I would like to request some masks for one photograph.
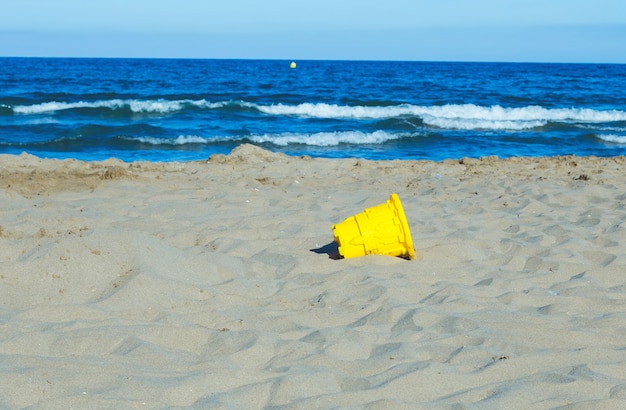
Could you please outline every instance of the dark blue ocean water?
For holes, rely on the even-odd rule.
[[[605,156],[626,155],[626,65],[410,62],[299,61],[293,70],[288,61],[266,60],[212,60],[0,58],[0,153],[29,153],[43,157],[99,160],[114,157],[124,160],[173,161],[205,159],[214,153],[227,153],[242,142],[293,155],[379,159],[440,159],[488,156],[551,156],[568,154]]]

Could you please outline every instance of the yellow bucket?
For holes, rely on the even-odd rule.
[[[412,239],[404,211],[398,195],[394,193],[386,203],[365,209],[363,212],[346,219],[340,223],[332,225],[334,240],[338,246],[339,254],[345,258],[357,257],[372,254],[396,256],[412,260],[416,257]]]

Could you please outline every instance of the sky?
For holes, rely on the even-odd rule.
[[[626,0],[144,0],[0,0],[0,56],[183,58],[200,58],[374,60],[626,63]]]

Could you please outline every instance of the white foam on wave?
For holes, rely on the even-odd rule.
[[[480,106],[472,104],[449,104],[438,106],[423,106],[408,104],[403,104],[392,106],[351,106],[322,103],[305,103],[293,105],[281,104],[266,105],[241,101],[229,101],[209,102],[204,99],[196,100],[170,100],[160,99],[148,100],[126,99],[113,99],[89,102],[48,102],[31,105],[22,105],[13,107],[13,111],[18,114],[40,114],[78,108],[108,108],[113,110],[126,108],[135,113],[145,113],[166,114],[181,111],[189,107],[204,109],[217,109],[230,105],[254,109],[265,114],[275,116],[290,116],[329,119],[366,119],[371,120],[413,116],[421,118],[425,124],[438,128],[472,130],[480,129],[489,130],[525,130],[543,126],[551,122],[563,122],[573,124],[603,124],[620,121],[626,121],[626,111],[614,110],[597,110],[586,108],[548,108],[537,106],[516,107],[488,106]]]
[[[176,138],[149,137],[145,136],[141,137],[121,137],[128,140],[136,141],[147,144],[154,145],[177,145],[200,144],[207,144],[212,142],[223,141],[223,139],[207,138],[198,136],[190,135],[181,135]]]
[[[162,99],[152,100],[117,99],[111,100],[104,100],[89,102],[83,101],[67,103],[54,101],[31,105],[21,105],[13,107],[13,111],[18,114],[40,114],[73,109],[88,108],[108,108],[113,110],[123,108],[127,108],[136,113],[160,113],[164,114],[179,111],[183,109],[187,106],[195,106],[201,108],[218,108],[224,106],[226,102],[212,103],[202,100],[175,100],[171,101]]]
[[[293,133],[254,135],[248,138],[254,142],[261,143],[272,143],[276,145],[284,146],[292,144],[299,144],[315,146],[336,146],[343,143],[352,144],[380,144],[390,140],[401,138],[401,135],[388,133],[383,131],[376,131],[371,133],[367,133],[356,131],[344,131],[340,132],[322,132],[309,134]]]
[[[407,105],[400,105],[391,107],[371,106],[342,106],[334,104],[318,103],[302,103],[304,104],[293,105],[277,104],[265,106],[260,105],[256,108],[261,112],[272,115],[285,115],[300,116],[320,118],[344,118],[367,119],[375,119],[392,118],[398,116],[414,114],[413,106]]]
[[[324,132],[308,134],[294,133],[268,134],[247,136],[250,141],[257,143],[270,143],[281,146],[286,146],[292,144],[298,144],[314,146],[336,146],[343,143],[356,144],[380,144],[390,140],[401,138],[401,135],[393,134],[382,131],[376,131],[371,133],[367,133],[356,131],[344,131],[342,132]],[[216,137],[205,137],[190,135],[182,135],[175,138],[149,137],[150,136],[134,137],[120,137],[124,139],[152,145],[176,145],[199,144],[207,144],[230,141],[241,140],[243,137],[230,137],[226,136]]]
[[[309,103],[294,105],[279,104],[256,107],[262,112],[272,115],[288,115],[321,118],[380,119],[384,119],[410,115],[420,117],[426,124],[442,128],[471,129],[501,129],[520,130],[533,128],[546,125],[549,121],[570,122],[587,122],[591,123],[621,121],[626,120],[626,112],[617,110],[604,111],[582,108],[547,108],[536,106],[506,108],[498,105],[490,106],[479,106],[472,104],[450,104],[438,106],[421,106],[406,104],[394,106],[344,106],[321,103],[317,104]]]
[[[619,144],[626,144],[626,136],[617,135],[613,134],[606,134],[604,135],[597,135],[597,138],[607,142]]]
[[[435,117],[428,115],[424,115],[423,120],[426,124],[440,128],[447,129],[470,130],[505,130],[518,131],[530,129],[546,125],[548,121],[542,120],[495,120],[467,118],[453,118]]]
[[[65,103],[53,101],[49,102],[31,105],[21,105],[13,107],[13,112],[19,114],[39,114],[46,113],[68,109],[81,106],[85,103]]]

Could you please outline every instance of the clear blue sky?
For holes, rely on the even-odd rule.
[[[0,56],[156,57],[215,58],[418,60],[479,61],[613,62],[626,64],[626,0],[0,0]]]

